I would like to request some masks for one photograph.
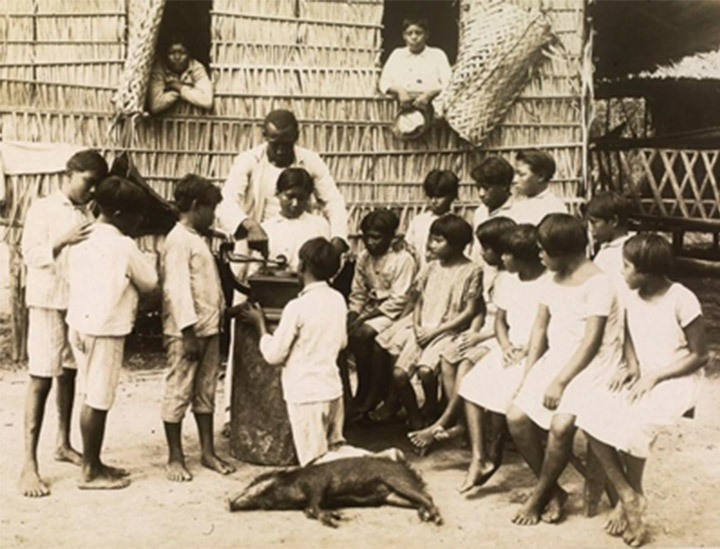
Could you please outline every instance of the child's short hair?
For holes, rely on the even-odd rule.
[[[617,216],[618,222],[621,226],[626,226],[631,207],[629,202],[626,198],[619,194],[611,191],[599,192],[589,201],[586,212],[588,217],[592,217],[604,220],[610,220]]]
[[[509,162],[498,156],[494,156],[483,159],[481,163],[473,168],[471,172],[471,176],[478,185],[483,187],[496,186],[502,186],[509,187],[512,183],[514,175],[514,171]]]
[[[556,164],[554,158],[547,152],[536,149],[520,150],[516,156],[516,160],[524,163],[528,165],[533,173],[544,180],[549,181],[553,178],[556,170]]]
[[[538,240],[538,230],[533,224],[520,224],[512,228],[506,233],[502,239],[502,243],[505,252],[510,254],[518,260],[528,262],[540,262]]]
[[[177,207],[180,212],[186,212],[191,209],[193,202],[207,206],[214,207],[222,201],[222,195],[220,191],[210,180],[192,173],[184,176],[176,185],[174,191],[174,200]]]
[[[440,217],[433,222],[430,227],[430,234],[443,237],[454,248],[462,251],[472,240],[472,228],[468,222],[458,215],[452,214],[447,214]]]
[[[402,24],[402,30],[403,32],[407,30],[407,28],[413,25],[417,26],[423,29],[426,33],[430,33],[429,21],[425,18],[417,17],[413,16],[409,16],[404,18]]]
[[[100,153],[95,150],[90,149],[86,149],[73,154],[68,160],[66,164],[66,170],[69,172],[92,172],[97,181],[104,179],[109,173],[108,165],[104,157]]]
[[[674,257],[670,243],[663,237],[654,233],[640,233],[631,237],[624,243],[623,250],[623,257],[633,265],[637,271],[646,274],[662,275],[665,276],[671,273],[674,263]]]
[[[485,221],[478,226],[475,231],[476,238],[483,248],[489,249],[501,255],[505,250],[504,242],[505,236],[509,231],[516,227],[516,222],[510,218],[504,217],[495,217]]]
[[[340,255],[333,245],[329,241],[323,237],[316,237],[305,242],[301,247],[298,253],[298,257],[313,276],[320,280],[329,280],[332,276],[336,274],[340,266]]]
[[[148,196],[142,188],[126,179],[118,176],[113,175],[102,180],[97,186],[94,195],[94,199],[101,212],[107,215],[112,214],[118,211],[123,212],[144,212]]]
[[[553,257],[575,255],[584,253],[588,244],[586,229],[579,219],[571,215],[562,213],[552,213],[545,216],[540,223],[538,227],[538,239],[540,244],[547,254]]]
[[[377,209],[368,213],[362,220],[360,226],[361,232],[365,233],[372,230],[375,230],[386,236],[393,236],[396,232],[399,226],[399,218],[395,213],[388,209]]]
[[[286,130],[295,134],[295,135],[299,134],[299,125],[294,113],[286,109],[276,109],[267,114],[264,121],[264,127],[269,124],[271,124],[279,130]]]
[[[450,196],[454,199],[458,198],[459,178],[452,170],[448,170],[432,169],[427,175],[423,183],[423,188],[427,197],[441,197]]]
[[[295,188],[300,189],[310,195],[314,192],[314,181],[311,175],[303,168],[286,168],[279,174],[276,184],[276,192],[279,193]]]

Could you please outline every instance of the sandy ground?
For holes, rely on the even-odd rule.
[[[22,416],[26,376],[22,368],[0,362],[0,547],[92,547],[123,548],[146,547],[359,547],[436,546],[515,547],[624,547],[622,540],[607,536],[602,529],[609,506],[604,499],[598,516],[589,519],[582,516],[582,479],[572,468],[566,471],[561,481],[571,493],[566,520],[561,525],[515,526],[509,520],[532,486],[534,478],[514,450],[507,453],[506,464],[487,486],[467,498],[455,492],[463,477],[470,453],[452,444],[440,447],[424,459],[410,457],[415,467],[421,472],[446,522],[442,527],[421,523],[414,511],[388,507],[344,510],[346,519],[336,531],[305,518],[301,512],[264,512],[228,513],[225,501],[265,468],[234,462],[239,470],[226,478],[199,467],[195,428],[191,419],[186,422],[185,446],[194,480],[182,485],[165,480],[163,468],[166,454],[160,417],[161,372],[147,367],[154,361],[145,355],[133,357],[130,368],[125,370],[116,405],[109,416],[104,453],[107,462],[124,466],[132,471],[132,486],[117,492],[83,492],[76,487],[78,472],[73,466],[52,461],[56,416],[52,393],[40,447],[41,471],[53,490],[51,496],[37,500],[21,497],[16,486],[22,462]],[[712,284],[693,283],[711,320],[709,334],[714,350],[706,387],[697,408],[696,417],[662,433],[647,469],[646,484],[649,501],[650,546],[697,546],[720,545],[720,525],[715,512],[720,496],[720,362],[717,358],[720,345],[720,299],[717,280]],[[399,425],[348,432],[351,442],[378,450],[395,444],[410,453]],[[220,453],[228,455],[227,440],[218,437]],[[79,448],[79,432],[72,433]],[[583,445],[580,439],[576,445],[581,453]]]

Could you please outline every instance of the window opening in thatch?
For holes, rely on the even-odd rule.
[[[383,17],[382,48],[381,62],[384,64],[390,54],[395,48],[404,47],[402,35],[402,24],[404,19],[410,16],[427,19],[430,25],[430,37],[427,43],[432,46],[441,48],[447,55],[451,64],[455,63],[458,51],[458,28],[460,0],[385,0]]]
[[[184,37],[190,56],[204,65],[209,72],[211,37],[210,20],[210,12],[213,0],[166,0],[158,36],[156,51],[160,52],[173,35],[179,34]]]

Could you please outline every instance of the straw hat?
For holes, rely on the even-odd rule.
[[[393,133],[399,139],[407,141],[417,139],[426,133],[430,127],[433,119],[433,113],[432,106],[428,105],[425,109],[419,109],[415,107],[409,107],[401,109],[398,113],[393,124]]]

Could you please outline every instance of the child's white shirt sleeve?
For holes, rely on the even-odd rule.
[[[133,285],[142,293],[152,292],[157,286],[158,278],[154,265],[147,259],[132,240],[129,239],[129,246],[128,269],[127,274]]]
[[[276,330],[272,335],[268,334],[263,335],[260,340],[259,345],[261,353],[268,364],[273,365],[281,365],[285,363],[288,357],[298,333],[299,323],[299,312],[297,309],[297,301],[291,301],[286,306],[282,313],[281,318]]]
[[[195,309],[190,280],[190,261],[191,251],[185,243],[174,242],[168,247],[166,241],[166,247],[163,254],[163,290],[170,307],[170,313],[177,327],[180,331],[197,323],[198,319]]]

